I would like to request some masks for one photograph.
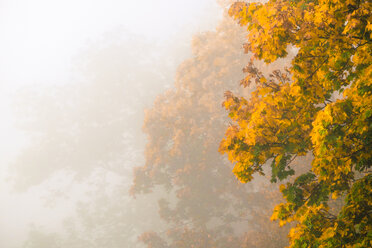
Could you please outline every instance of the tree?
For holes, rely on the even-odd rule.
[[[178,247],[176,248],[188,247],[218,248],[271,247],[284,246],[287,242],[286,231],[276,227],[268,220],[274,203],[279,201],[280,192],[262,178],[247,185],[240,184],[231,172],[228,161],[217,152],[220,139],[229,123],[225,112],[221,105],[225,89],[239,91],[243,90],[235,83],[243,74],[240,69],[249,59],[248,55],[244,55],[239,45],[244,40],[245,32],[226,14],[215,31],[203,33],[194,37],[192,46],[193,55],[180,66],[176,78],[174,87],[158,97],[151,109],[147,110],[143,129],[149,138],[145,153],[146,157],[146,165],[136,168],[132,194],[149,193],[153,189],[164,188],[169,191],[169,196],[159,200],[159,214],[170,226],[164,230],[152,230],[142,235],[140,239],[152,248]],[[247,95],[251,90],[244,89]]]
[[[371,2],[360,0],[313,0],[276,1],[272,0],[264,4],[239,2],[232,5],[229,13],[249,30],[248,42],[245,46],[247,52],[252,52],[254,58],[263,60],[268,63],[287,57],[290,47],[298,51],[287,70],[278,70],[267,76],[262,73],[251,63],[244,69],[247,75],[241,82],[247,87],[254,79],[257,87],[249,99],[228,94],[224,103],[234,124],[227,128],[225,137],[220,144],[220,152],[228,154],[229,160],[234,163],[233,172],[242,183],[252,180],[254,173],[264,173],[263,166],[268,161],[271,165],[272,181],[282,180],[294,174],[293,161],[297,157],[312,153],[311,170],[297,177],[294,181],[280,187],[286,201],[275,208],[272,219],[279,220],[281,225],[294,221],[298,224],[289,232],[290,247],[370,247],[372,243],[371,231],[372,225],[371,213],[372,209],[372,177],[369,169],[372,163],[371,139],[372,129],[371,92],[372,64],[372,31]],[[330,197],[344,199],[343,205],[332,212],[330,208]]]

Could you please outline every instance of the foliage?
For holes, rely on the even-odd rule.
[[[248,75],[241,81],[246,87],[254,80],[257,86],[250,98],[238,97],[231,93],[227,94],[224,104],[235,124],[227,128],[226,134],[220,145],[220,152],[228,154],[229,160],[235,164],[233,171],[241,182],[251,181],[254,173],[263,173],[263,165],[270,161],[272,173],[272,181],[282,180],[294,174],[293,162],[295,158],[309,153],[313,154],[312,166],[310,171],[296,178],[294,182],[280,186],[286,201],[275,208],[272,220],[279,220],[281,225],[294,220],[297,224],[289,233],[291,247],[368,247],[372,246],[371,219],[372,204],[371,197],[371,175],[369,170],[372,163],[371,139],[372,127],[371,95],[372,61],[372,5],[370,1],[355,0],[272,0],[264,4],[239,2],[232,5],[229,13],[249,30],[248,42],[245,46],[246,52],[252,52],[255,59],[261,59],[268,63],[287,56],[290,49],[296,49],[297,53],[288,69],[276,71],[268,76],[264,75],[251,62],[244,70]],[[337,198],[341,196],[346,197],[343,206],[335,214],[330,211],[330,197]]]
[[[170,226],[164,230],[152,230],[142,235],[140,239],[152,248],[179,247],[190,247],[217,248],[272,247],[283,246],[287,243],[286,231],[275,226],[268,220],[274,203],[278,202],[280,192],[262,178],[248,185],[241,185],[231,172],[228,161],[217,152],[219,141],[222,137],[225,129],[229,124],[225,111],[221,106],[224,91],[229,88],[233,91],[243,90],[235,83],[243,74],[240,69],[248,60],[248,56],[241,52],[240,45],[246,33],[226,14],[215,32],[207,32],[194,37],[192,47],[194,55],[180,66],[176,78],[175,86],[157,98],[152,108],[146,111],[144,130],[148,137],[148,142],[145,153],[146,161],[144,166],[136,168],[132,193],[138,195],[161,187],[169,190],[169,196],[159,200],[159,214]],[[249,90],[244,89],[248,96]]]

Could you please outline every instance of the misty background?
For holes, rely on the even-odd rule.
[[[98,1],[86,0],[62,1],[40,0],[2,0],[0,4],[0,111],[1,115],[0,130],[1,137],[0,146],[0,248],[32,247],[141,247],[137,240],[137,235],[150,228],[165,228],[165,224],[157,216],[157,195],[137,196],[135,201],[128,193],[133,177],[132,168],[143,164],[146,137],[141,130],[145,108],[150,108],[158,94],[173,86],[176,69],[182,61],[191,56],[191,41],[194,34],[214,29],[221,17],[223,10],[214,0],[142,1]]]

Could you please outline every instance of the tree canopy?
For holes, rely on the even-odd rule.
[[[244,70],[247,76],[241,81],[244,86],[248,86],[254,81],[257,87],[250,98],[238,96],[231,93],[226,94],[224,105],[234,123],[227,128],[225,136],[220,145],[220,152],[227,153],[230,161],[234,163],[233,172],[241,182],[251,181],[255,173],[264,173],[263,164],[271,163],[272,181],[283,180],[294,174],[296,169],[292,162],[298,157],[311,153],[313,157],[310,170],[280,188],[287,202],[277,205],[272,216],[272,220],[279,220],[281,225],[295,220],[296,226],[289,231],[290,247],[368,247],[372,246],[371,220],[372,202],[372,179],[370,168],[372,161],[371,141],[372,115],[371,81],[372,75],[372,31],[371,2],[360,0],[296,0],[290,1],[272,0],[264,4],[237,2],[231,6],[229,13],[248,29],[246,52],[251,52],[255,58],[269,63],[287,57],[289,49],[295,49],[297,52],[288,68],[275,71],[269,75],[262,73],[251,62]],[[335,209],[330,198],[343,200],[343,204]]]
[[[225,128],[229,125],[227,114],[221,106],[225,89],[229,89],[235,92],[243,92],[248,95],[251,90],[242,88],[235,83],[244,75],[240,69],[250,58],[241,51],[241,44],[244,40],[245,32],[226,14],[215,31],[202,33],[194,37],[192,47],[193,55],[179,67],[175,81],[175,86],[157,98],[152,108],[147,110],[143,129],[149,138],[145,153],[147,163],[136,169],[132,193],[136,194],[147,193],[160,187],[168,190],[170,195],[159,200],[159,215],[170,225],[166,230],[151,230],[140,237],[150,248],[180,247],[226,248],[259,247],[274,247],[287,245],[286,230],[280,228],[269,220],[273,204],[280,202],[280,192],[263,178],[247,185],[241,184],[233,175],[228,161],[218,153],[219,140],[223,137]]]

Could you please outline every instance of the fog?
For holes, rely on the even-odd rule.
[[[242,50],[245,33],[226,13],[226,7],[230,1],[199,0],[125,1],[96,1],[6,0],[0,2],[0,95],[1,130],[0,153],[0,247],[8,248],[95,247],[275,247],[286,244],[286,229],[280,229],[268,220],[273,207],[280,199],[276,185],[272,186],[259,179],[242,186],[231,173],[232,165],[218,152],[218,146],[228,122],[226,111],[221,106],[225,91],[239,92],[248,97],[251,89],[240,88],[238,81],[244,77],[242,70],[251,57]]]
[[[109,198],[109,208],[120,208],[130,217],[135,205],[124,207],[131,199],[128,195],[128,188],[131,183],[133,166],[143,164],[143,152],[145,144],[145,137],[141,130],[144,108],[150,106],[156,95],[166,88],[172,87],[176,66],[190,54],[190,43],[192,34],[213,28],[222,11],[214,1],[79,1],[0,1],[0,31],[2,38],[0,42],[1,117],[1,168],[0,247],[22,247],[31,229],[31,238],[38,232],[57,232],[67,229],[63,226],[77,214],[84,204],[95,205],[104,197]],[[131,240],[136,240],[134,233],[128,233]]]

